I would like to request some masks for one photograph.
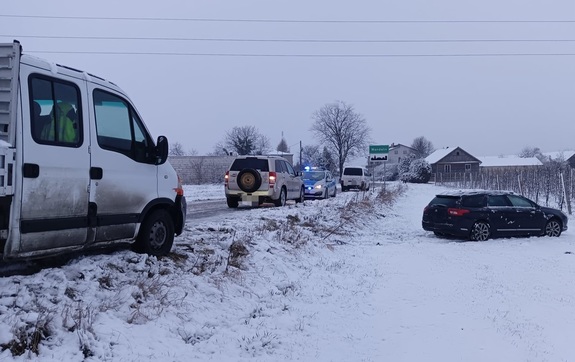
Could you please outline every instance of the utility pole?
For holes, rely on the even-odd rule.
[[[301,143],[301,141],[299,141],[299,170],[302,171],[303,171],[303,166],[301,162],[302,160]]]

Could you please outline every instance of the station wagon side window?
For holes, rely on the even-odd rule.
[[[77,86],[73,83],[58,79],[32,74],[29,79],[30,105],[30,121],[32,136],[35,142],[41,144],[76,148],[81,146],[83,142],[83,128],[80,95],[80,91]]]
[[[153,143],[144,127],[142,122],[134,110],[127,101],[113,94],[97,89],[93,92],[97,139],[99,146],[103,149],[116,152],[121,153],[138,162],[155,164],[156,160],[154,153]]]
[[[485,207],[486,204],[485,195],[480,194],[482,195],[472,195],[462,198],[461,205],[465,207],[479,208],[484,207]]]
[[[514,207],[520,207],[531,208],[536,206],[530,201],[520,196],[514,195],[507,195],[508,198]]]
[[[488,206],[499,207],[503,207],[510,206],[510,205],[506,196],[504,195],[489,195],[488,198]]]

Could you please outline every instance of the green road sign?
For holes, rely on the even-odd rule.
[[[370,145],[369,148],[369,154],[384,154],[389,153],[389,145]]]

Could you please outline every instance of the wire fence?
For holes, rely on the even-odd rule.
[[[549,164],[529,169],[512,169],[484,170],[474,173],[467,172],[453,173],[436,173],[432,175],[431,182],[440,185],[463,189],[503,190],[512,191],[531,199],[542,206],[555,207],[572,214],[572,205],[575,200],[575,169],[561,164]]]

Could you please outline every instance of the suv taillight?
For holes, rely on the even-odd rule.
[[[269,188],[273,188],[275,184],[277,176],[276,172],[269,172]]]
[[[448,208],[448,214],[451,216],[462,216],[470,212],[470,210],[457,208]]]
[[[226,173],[224,177],[225,188],[229,187],[228,186],[229,178],[229,171],[226,171]]]

